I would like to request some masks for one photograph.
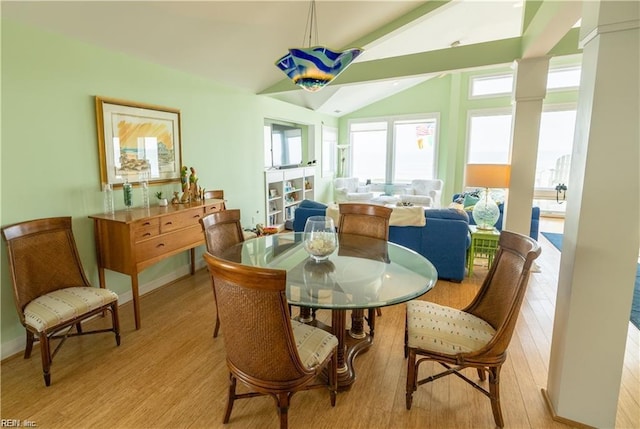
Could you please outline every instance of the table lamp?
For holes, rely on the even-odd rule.
[[[504,164],[466,164],[465,181],[467,187],[481,187],[486,189],[480,194],[480,198],[473,208],[472,215],[478,229],[487,230],[492,230],[500,215],[498,206],[490,195],[489,188],[508,188],[510,179],[510,165]]]

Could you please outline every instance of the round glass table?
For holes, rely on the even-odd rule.
[[[346,310],[371,309],[401,303],[418,297],[429,291],[437,282],[437,272],[433,264],[421,255],[400,245],[382,240],[344,233],[339,236],[337,249],[325,261],[314,261],[305,250],[303,244],[304,233],[285,233],[258,237],[244,241],[226,250],[220,257],[245,265],[287,270],[287,286],[286,291],[288,303],[301,308],[299,320],[328,330],[337,336],[339,343],[338,352],[339,384],[340,389],[349,388],[355,379],[353,361],[356,355],[371,347],[374,331],[364,332],[363,317],[352,317],[351,329],[346,331]],[[311,309],[331,309],[331,326],[325,325],[311,316]],[[352,313],[362,315],[362,311]]]

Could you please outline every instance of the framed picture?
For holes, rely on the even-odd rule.
[[[117,187],[126,181],[136,183],[145,179],[150,183],[179,182],[182,163],[181,148],[180,111],[177,109],[95,96],[101,186],[107,183]]]

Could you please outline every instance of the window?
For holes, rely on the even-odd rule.
[[[478,97],[497,96],[511,94],[514,81],[514,77],[513,73],[499,75],[472,77],[470,85],[470,98]],[[558,67],[549,70],[547,81],[547,90],[576,89],[579,87],[581,74],[581,66],[573,66],[571,67]]]
[[[492,95],[510,94],[512,92],[513,84],[513,73],[501,75],[493,76],[475,77],[471,79],[471,97],[478,97]]]
[[[511,130],[512,116],[511,111],[503,111],[487,112],[479,112],[471,113],[469,118],[468,135],[467,141],[468,145],[467,163],[474,164],[506,164],[510,163]]]
[[[556,203],[556,193],[555,186],[563,184],[570,188],[570,167],[576,117],[576,106],[555,106],[545,109],[542,113],[540,128],[536,169],[534,196],[535,202],[545,214],[557,214],[564,213],[566,205]]]
[[[570,89],[576,89],[579,87],[581,75],[581,67],[577,66],[575,67],[559,68],[550,70],[548,75],[547,86],[547,90]]]
[[[375,184],[408,183],[412,180],[420,178],[427,179],[435,178],[436,171],[437,121],[436,117],[423,116],[418,118],[391,118],[383,120],[361,121],[354,121],[349,124],[351,154],[350,175],[365,180],[370,180]]]

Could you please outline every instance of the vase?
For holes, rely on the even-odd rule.
[[[311,216],[306,220],[304,231],[304,247],[314,261],[318,262],[327,260],[332,253],[337,249],[337,236],[333,219],[325,216]]]

